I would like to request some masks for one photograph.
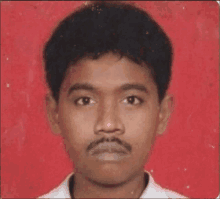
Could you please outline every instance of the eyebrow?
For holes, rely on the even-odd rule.
[[[68,92],[68,96],[73,92],[78,90],[82,90],[93,91],[93,92],[99,90],[95,88],[95,87],[88,83],[77,83],[75,84],[69,88]],[[133,90],[132,89],[147,93],[148,93],[148,91],[146,87],[142,84],[134,84],[126,83],[128,84],[124,84],[118,89],[121,90],[125,91],[129,90]]]
[[[142,92],[148,93],[148,91],[146,87],[142,84],[125,84],[123,85],[122,85],[120,89],[125,91],[133,89],[138,90]]]
[[[87,83],[77,83],[75,84],[69,88],[68,93],[68,97],[71,93],[71,92],[79,90],[83,90],[92,91],[96,90],[91,84]]]

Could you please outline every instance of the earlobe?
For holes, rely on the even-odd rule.
[[[159,135],[163,134],[166,128],[169,121],[170,116],[173,111],[174,107],[174,99],[173,95],[169,95],[167,94],[162,101],[160,106],[159,119],[159,124],[157,130],[157,134]]]
[[[60,131],[58,117],[58,106],[56,101],[53,97],[51,93],[48,93],[45,98],[46,103],[46,107],[48,119],[52,130],[55,134],[60,134]]]

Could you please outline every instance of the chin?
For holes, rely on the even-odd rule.
[[[86,173],[87,178],[91,181],[95,183],[100,185],[109,187],[118,186],[122,184],[128,180],[131,173],[127,172],[123,167],[119,167],[118,165],[114,165],[108,164],[110,165],[102,165],[101,167],[95,168],[94,169],[90,168],[89,172]]]

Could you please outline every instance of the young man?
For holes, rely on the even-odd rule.
[[[171,75],[172,55],[172,47],[168,37],[153,19],[144,11],[134,6],[123,3],[93,2],[77,10],[61,22],[46,45],[44,51],[46,77],[51,93],[47,95],[47,107],[48,115],[53,131],[62,136],[68,153],[75,166],[74,172],[69,175],[63,183],[49,193],[38,198],[185,198],[172,191],[164,189],[155,183],[151,175],[143,168],[151,152],[156,136],[164,132],[172,107],[172,97],[167,94],[168,87]]]

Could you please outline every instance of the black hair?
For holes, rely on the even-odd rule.
[[[172,53],[172,45],[167,35],[162,29],[151,17],[147,12],[133,5],[127,3],[111,2],[93,2],[83,6],[62,20],[46,44],[44,50],[43,55],[45,64],[46,78],[48,85],[52,92],[54,98],[58,103],[60,88],[66,74],[67,68],[81,59],[88,56],[96,59],[103,54],[110,52],[116,53],[127,57],[138,64],[145,63],[150,69],[158,90],[159,102],[161,102],[168,88],[171,77]]]

